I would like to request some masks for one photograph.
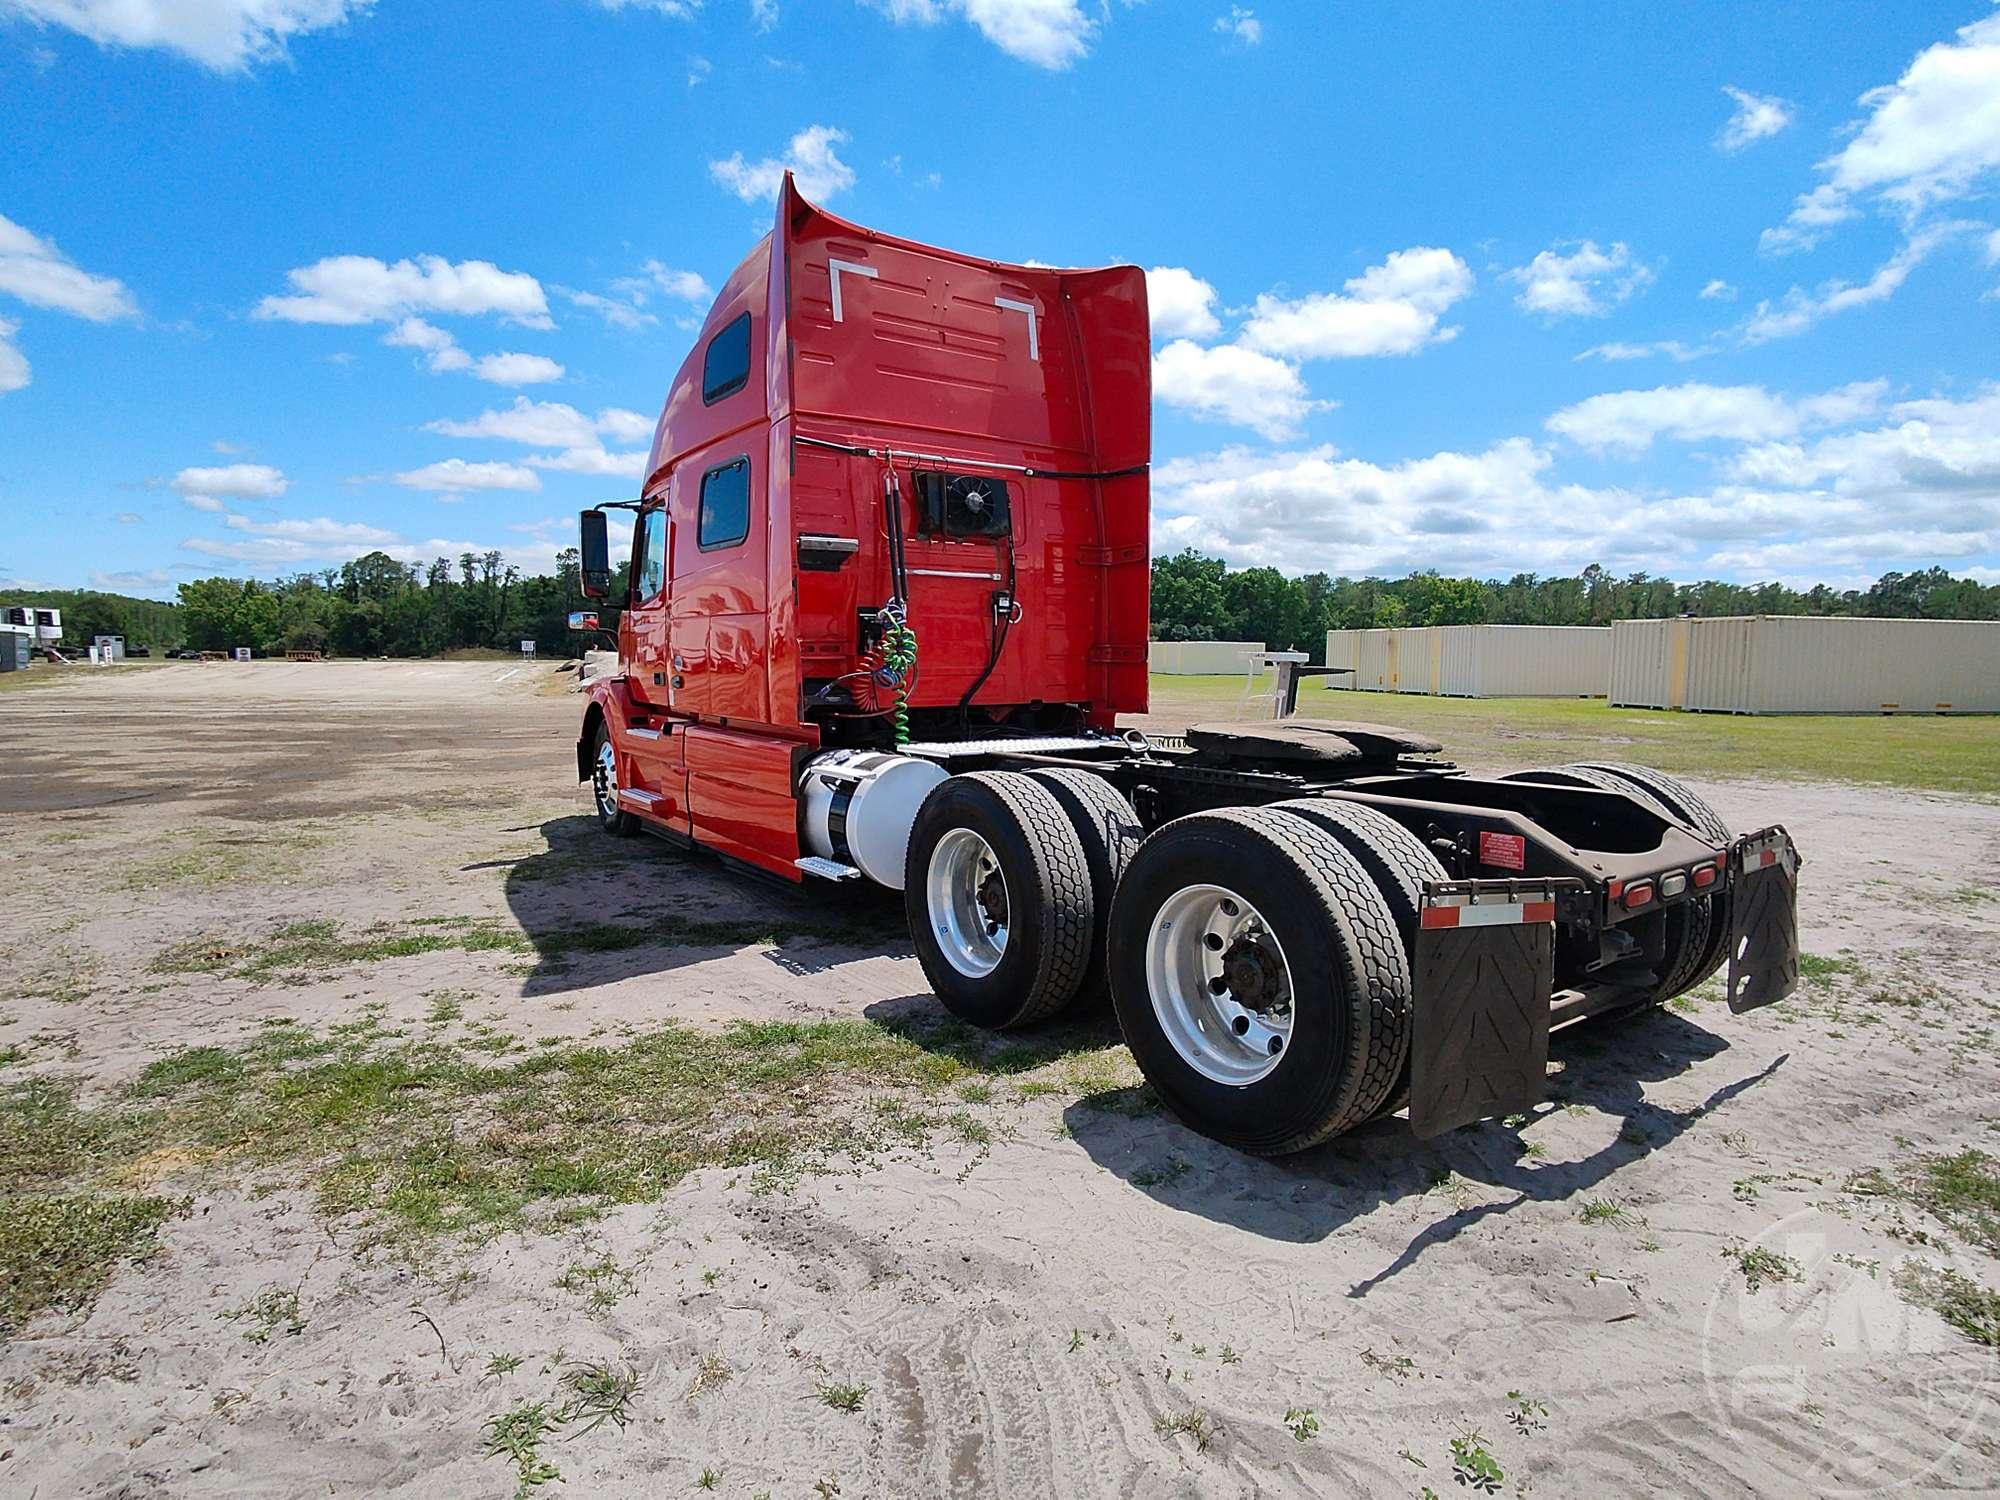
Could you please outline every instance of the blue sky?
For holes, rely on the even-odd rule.
[[[1992,4],[1453,7],[1040,0],[137,0],[0,0],[0,582],[171,593],[185,577],[316,569],[376,546],[411,559],[498,546],[526,568],[546,567],[583,503],[633,494],[652,419],[708,295],[765,228],[781,163],[836,212],[898,233],[1004,259],[1148,267],[1156,316],[1155,542],[1303,572],[1570,572],[1590,562],[1672,576],[1850,582],[1930,563],[2000,579],[2000,12]]]

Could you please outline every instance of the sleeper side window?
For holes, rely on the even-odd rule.
[[[637,553],[638,564],[635,574],[637,602],[650,603],[660,595],[665,585],[666,567],[667,512],[663,506],[642,513]]]
[[[698,544],[703,551],[739,544],[747,535],[749,523],[750,469],[748,456],[744,456],[705,472],[701,481]]]
[[[747,382],[750,360],[751,315],[747,311],[711,337],[704,358],[703,383],[703,404],[711,404],[743,388]]]

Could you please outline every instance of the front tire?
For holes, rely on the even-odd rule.
[[[906,857],[904,891],[906,914],[919,960],[934,992],[955,1017],[984,1029],[1028,1026],[1059,1013],[1077,994],[1089,964],[1095,915],[1092,886],[1084,849],[1066,812],[1047,788],[1020,772],[983,772],[952,776],[931,790],[916,816]]]
[[[592,760],[592,787],[594,804],[600,827],[612,836],[623,837],[637,833],[639,824],[636,816],[623,810],[618,801],[619,781],[618,759],[609,721],[599,724]]]
[[[1407,1059],[1411,985],[1404,947],[1387,904],[1364,868],[1328,833],[1309,821],[1268,808],[1190,814],[1165,825],[1142,845],[1118,889],[1110,925],[1109,969],[1113,1000],[1125,1037],[1148,1080],[1172,1110],[1192,1128],[1248,1153],[1274,1155],[1302,1150],[1371,1118],[1392,1095]]]

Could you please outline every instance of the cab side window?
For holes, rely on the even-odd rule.
[[[748,456],[741,456],[729,463],[706,471],[701,480],[698,544],[703,551],[740,544],[747,535],[749,523],[750,467]]]
[[[644,604],[655,600],[664,588],[666,576],[667,514],[665,508],[655,508],[642,513],[636,550],[637,565],[634,571],[636,602]]]
[[[751,315],[747,311],[711,337],[704,357],[703,380],[703,404],[711,404],[743,388],[747,383],[750,360]]]

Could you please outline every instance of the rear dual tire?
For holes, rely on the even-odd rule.
[[[1147,1078],[1169,1107],[1192,1128],[1246,1152],[1271,1156],[1302,1150],[1371,1119],[1396,1091],[1407,1060],[1411,981],[1404,946],[1388,904],[1365,868],[1326,830],[1288,812],[1264,808],[1195,813],[1163,826],[1140,847],[1116,893],[1109,923],[1109,979],[1120,1028]]]

